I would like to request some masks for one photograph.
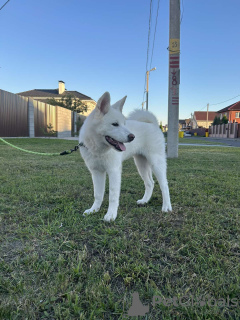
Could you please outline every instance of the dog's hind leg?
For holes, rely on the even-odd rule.
[[[154,182],[152,176],[152,170],[147,160],[144,156],[140,155],[135,155],[134,158],[135,163],[139,173],[144,182],[145,188],[145,192],[143,198],[137,201],[137,205],[138,203],[139,205],[147,203],[150,199],[151,198],[154,186]]]
[[[166,174],[167,172],[167,167],[165,158],[161,158],[159,155],[148,156],[148,160],[151,165],[152,170],[158,181],[161,189],[163,202],[162,209],[163,212],[172,211],[172,209],[170,199],[168,183]]]
[[[101,206],[103,199],[105,190],[106,172],[102,172],[98,171],[94,170],[96,171],[91,171],[94,189],[94,202],[91,208],[86,210],[85,210],[83,215],[87,215],[94,212],[98,212]]]

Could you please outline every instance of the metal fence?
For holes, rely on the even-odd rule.
[[[21,137],[29,136],[28,123],[28,97],[21,97],[17,95],[1,90],[0,91],[0,137],[14,137],[23,136]]]
[[[0,137],[40,137],[48,135],[50,125],[52,130],[58,132],[54,135],[60,138],[71,137],[71,131],[75,131],[75,127],[74,124],[76,120],[76,115],[72,116],[73,112],[67,109],[57,106],[53,106],[43,102],[35,100],[31,98],[21,96],[1,90],[0,91]]]
[[[57,131],[57,108],[54,106],[35,100],[33,100],[34,110],[34,119],[35,137],[40,137],[46,135],[48,131],[49,131],[47,127],[52,127],[52,130]]]

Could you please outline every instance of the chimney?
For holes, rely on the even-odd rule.
[[[65,92],[65,82],[61,81],[59,81],[59,94],[61,94]]]

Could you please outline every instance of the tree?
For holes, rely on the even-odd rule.
[[[228,120],[226,116],[223,116],[221,120],[219,116],[218,118],[217,115],[214,119],[213,123],[212,124],[212,125],[227,124],[228,122]]]
[[[163,129],[162,122],[161,120],[159,128],[162,130],[163,133]]]
[[[62,97],[61,96],[61,100],[56,100],[54,99],[55,98],[47,99],[47,103],[53,105],[59,106],[70,110],[79,113],[83,113],[87,111],[88,109],[87,105],[83,103],[80,99],[75,98],[73,95],[69,94]]]
[[[221,121],[222,124],[227,124],[228,122],[228,120],[226,116],[224,115]]]
[[[215,116],[214,120],[212,124],[214,125],[218,125],[222,123],[221,122],[220,117]]]

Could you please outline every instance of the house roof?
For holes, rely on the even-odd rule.
[[[207,121],[207,112],[205,111],[195,111],[194,114],[196,120],[199,121]],[[208,121],[213,121],[215,117],[216,115],[217,117],[217,113],[215,112],[209,111],[208,114]]]
[[[237,110],[235,111],[240,111],[240,101],[237,102],[233,104],[218,111],[216,112],[220,113],[228,111],[233,111]]]
[[[48,98],[61,98],[65,96],[70,94],[77,98],[81,100],[93,100],[92,98],[81,93],[77,91],[68,91],[66,90],[61,94],[58,93],[58,89],[33,89],[35,90],[31,90],[23,92],[17,93],[18,95],[23,96],[29,97]]]

